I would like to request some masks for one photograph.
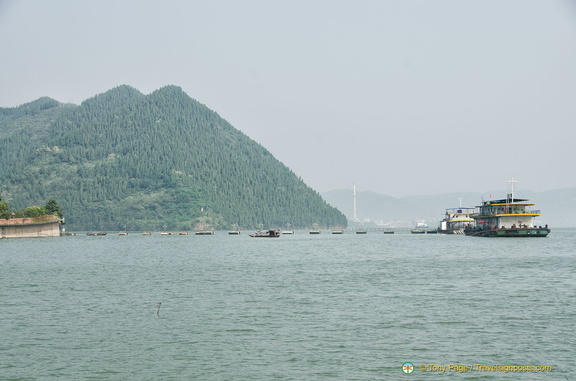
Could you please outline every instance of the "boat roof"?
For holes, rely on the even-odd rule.
[[[535,205],[531,203],[527,203],[528,199],[524,199],[514,198],[512,199],[502,199],[496,200],[484,201],[482,206],[490,205],[507,204],[519,203],[522,204],[530,204]]]
[[[476,208],[472,207],[455,207],[453,208],[448,208],[446,209],[447,213],[449,211],[466,210],[473,210]]]

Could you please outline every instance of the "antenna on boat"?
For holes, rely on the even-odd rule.
[[[516,183],[519,181],[514,180],[513,176],[512,179],[506,182],[510,183],[511,189],[511,193],[509,195],[510,199],[511,197],[511,202],[514,202],[514,183]]]

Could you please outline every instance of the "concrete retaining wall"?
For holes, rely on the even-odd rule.
[[[0,238],[24,238],[47,237],[53,237],[60,236],[60,219],[54,216],[41,216],[43,217],[35,218],[0,220]],[[51,218],[45,218],[47,217],[53,217]]]

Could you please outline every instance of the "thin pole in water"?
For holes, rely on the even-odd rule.
[[[161,302],[158,303],[157,316],[159,316],[159,314],[161,306]]]

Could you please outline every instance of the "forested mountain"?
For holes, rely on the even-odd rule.
[[[118,230],[122,229],[137,230],[170,229],[186,230],[202,228],[228,229],[233,226],[246,229],[265,227],[307,227],[317,224],[321,226],[346,226],[346,216],[327,203],[290,170],[277,160],[264,148],[233,127],[216,113],[188,96],[179,87],[167,86],[148,95],[128,86],[120,86],[76,105],[62,104],[50,98],[43,98],[15,108],[0,108],[0,193],[13,209],[34,205],[42,205],[49,199],[56,199],[64,212],[69,230]]]

